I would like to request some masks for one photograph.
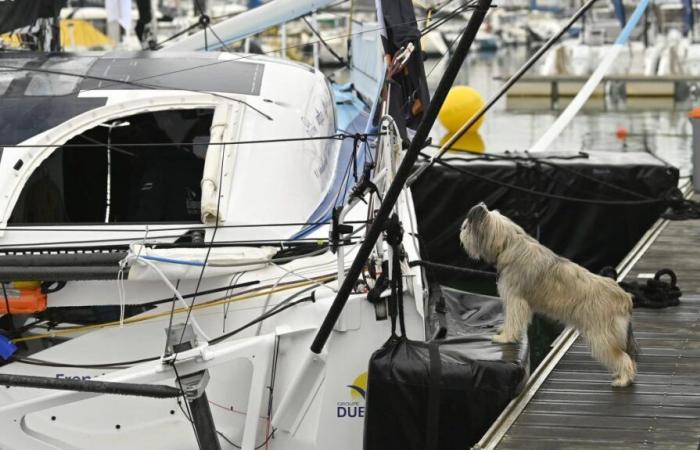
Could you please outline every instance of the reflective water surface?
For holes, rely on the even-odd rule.
[[[681,169],[681,177],[690,172],[691,128],[688,118],[688,113],[692,107],[700,103],[692,98],[679,103],[670,98],[638,99],[614,99],[593,98],[555,142],[550,150],[559,152],[568,151],[648,151]],[[559,101],[558,110],[553,110],[550,98],[504,98],[492,108],[479,132],[487,151],[526,150],[541,137],[566,105],[567,100]],[[507,48],[491,54],[484,53],[470,56],[457,77],[456,84],[470,85],[476,89],[487,99],[496,94],[503,83],[502,78],[514,73],[525,61],[528,55],[525,48]],[[425,64],[431,89],[435,88],[446,64],[444,59],[428,59]],[[446,132],[438,123],[433,131],[434,141],[438,141]],[[627,138],[622,140],[617,136],[620,129],[626,130]]]

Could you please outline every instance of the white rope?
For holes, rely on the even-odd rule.
[[[190,311],[190,307],[184,299],[179,291],[171,282],[163,272],[156,264],[140,256],[141,251],[145,247],[148,230],[146,226],[146,234],[143,240],[143,244],[136,253],[133,250],[133,243],[130,247],[129,253],[119,262],[120,268],[118,276],[118,284],[120,299],[121,314],[120,315],[120,326],[123,327],[125,303],[124,269],[130,264],[135,262],[149,267],[159,276],[166,286],[170,289],[186,310]],[[200,326],[192,314],[192,321],[193,327],[198,334],[209,342],[210,339]]]

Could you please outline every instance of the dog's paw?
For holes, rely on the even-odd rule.
[[[627,387],[631,385],[632,384],[632,380],[626,377],[617,377],[619,378],[615,378],[611,384],[614,387]]]
[[[500,333],[493,336],[492,339],[493,342],[502,344],[513,343],[517,342],[517,339],[514,338],[503,333]]]

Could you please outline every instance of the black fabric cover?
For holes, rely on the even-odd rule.
[[[490,209],[496,209],[516,222],[547,247],[595,272],[606,266],[616,266],[666,208],[663,204],[619,206],[585,204],[551,199],[518,191],[435,164],[413,184],[412,189],[424,259],[440,263],[469,267],[479,267],[476,262],[470,260],[460,245],[458,237],[460,226],[468,210],[480,201],[484,201]],[[545,154],[543,160],[498,161],[469,158],[447,157],[449,163],[495,180],[550,194],[591,199],[620,200],[634,200],[636,197],[601,183],[612,184],[652,198],[661,198],[678,183],[678,170],[646,153],[591,152],[587,158],[567,159]],[[449,283],[468,277],[431,269],[432,280]],[[594,180],[576,174],[582,174]]]
[[[447,326],[449,339],[434,341],[437,358],[431,359],[431,343],[411,341],[403,338],[392,338],[372,356],[369,364],[364,443],[364,450],[385,450],[466,449],[475,444],[507,405],[521,390],[528,373],[528,348],[526,340],[518,345],[504,345],[492,343],[491,337],[503,320],[502,302],[498,298],[469,293],[437,286],[431,299],[432,315],[428,321],[433,325],[442,320]],[[442,301],[446,313],[444,318],[438,319],[434,306]]]
[[[429,343],[412,341],[401,338],[392,338],[372,356],[369,368],[364,450],[385,450],[466,449],[476,443],[518,391],[525,374],[524,367],[506,361],[483,359],[475,360],[466,355],[488,358],[490,354],[479,355],[473,344],[488,346],[487,342],[478,338],[463,338],[439,342],[440,372],[437,397],[433,397],[438,404],[437,415],[429,415],[431,372],[431,363],[429,353]],[[427,433],[433,420],[437,428],[437,446]]]
[[[66,6],[66,0],[6,0],[0,2],[0,34],[4,33],[33,24],[39,18],[44,18],[57,17],[61,8]]]

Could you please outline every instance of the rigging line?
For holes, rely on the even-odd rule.
[[[428,164],[420,168],[409,177],[406,182],[407,186],[412,185],[416,180],[420,176],[449,150],[479,119],[485,115],[488,110],[502,98],[514,84],[518,82],[531,68],[571,27],[572,25],[592,7],[596,0],[589,0],[583,5],[582,5],[563,27],[532,55],[524,65],[512,76],[508,80],[496,94],[490,98],[482,108],[470,117],[468,121],[442,146],[437,156],[432,157]]]
[[[193,416],[183,387],[181,381],[176,365],[176,359],[173,360],[171,365],[175,373],[177,383],[181,392],[182,398],[189,415],[188,418],[191,424],[197,443],[199,450],[207,450],[202,448],[201,442],[194,422],[189,418]],[[178,400],[178,404],[181,409],[181,404]]]
[[[433,23],[421,30],[421,37],[425,36],[432,31],[436,30],[441,26],[467,10],[476,8],[476,1],[472,1],[459,6],[445,16],[433,22]]]
[[[428,79],[435,69],[445,61],[447,60],[453,47],[456,42],[458,42],[462,35],[466,29],[466,24],[460,31],[457,37],[451,41],[448,45],[447,50],[438,60],[429,71],[426,75],[426,80]]]
[[[226,333],[211,340],[210,345],[216,344],[228,339],[258,323],[299,304],[310,301],[315,303],[315,298],[313,295],[289,303],[273,311],[269,311],[261,315],[255,319],[228,333]]]
[[[224,440],[235,448],[239,449],[243,448],[241,446],[234,443],[230,438],[226,437],[223,433],[216,429],[213,430]],[[270,439],[274,437],[274,433],[277,431],[274,427],[273,430],[266,438],[263,442],[255,447],[255,450],[259,450],[268,443]],[[236,412],[240,414],[246,415],[248,413],[237,411],[235,411],[228,408],[220,405],[210,400],[209,403],[230,412]],[[183,408],[178,398],[178,405],[180,410],[189,422],[194,423]],[[269,418],[263,417],[259,417],[265,420],[266,418],[269,424]]]
[[[205,35],[205,43],[206,41],[206,34],[207,28],[211,32],[225,50],[228,52],[230,51],[229,47],[225,44],[214,30],[211,24],[211,20],[209,16],[205,14],[205,12],[201,6],[199,0],[195,0],[195,6],[199,11],[200,18],[200,22],[203,27]]]
[[[341,141],[347,139],[355,138],[356,134],[340,133],[337,134],[322,136],[296,137],[238,141],[210,142],[205,144],[196,142],[153,142],[125,143],[109,144],[110,148],[114,148],[119,149],[123,152],[132,155],[133,153],[122,149],[126,147],[188,147],[196,145],[217,146],[281,143],[311,141],[328,140],[336,140]],[[47,148],[51,147],[58,148],[62,147],[71,148],[92,148],[97,145],[101,147],[107,147],[108,144],[93,140],[93,144],[84,144],[80,143],[70,144],[0,144],[0,147],[7,148],[32,148],[43,147]],[[363,138],[380,136],[382,133],[357,133]],[[88,140],[93,139],[81,134],[74,136]]]
[[[272,438],[276,430],[273,426],[270,432],[271,425],[271,421],[273,405],[273,398],[275,386],[277,371],[277,367],[279,355],[280,336],[278,334],[275,338],[275,344],[273,352],[272,360],[272,364],[270,376],[270,383],[268,387],[269,388],[267,416],[268,416],[266,431],[270,436]],[[267,450],[267,441],[266,444],[266,450]]]
[[[6,288],[6,284],[5,282],[1,282],[2,290],[4,298],[6,309],[6,314],[10,323],[10,325],[11,331],[15,332],[16,330],[13,317],[11,312],[9,300]]]
[[[120,80],[106,77],[84,74],[80,74],[50,69],[46,69],[35,67],[30,67],[26,66],[20,67],[3,64],[0,64],[0,69],[6,69],[20,72],[25,71],[75,77],[85,79],[110,82],[115,83],[109,86],[126,85],[144,88],[151,90],[169,90],[190,92],[209,95],[227,100],[233,101],[244,105],[271,121],[275,120],[271,116],[259,109],[251,105],[247,102],[236,97],[219,93],[208,91],[175,87],[167,87],[142,83],[135,81]],[[83,92],[90,91],[85,89]]]
[[[176,288],[172,284],[168,278],[158,266],[142,257],[137,256],[130,254],[122,261],[127,261],[133,257],[137,261],[142,260],[147,265],[161,278],[164,283],[174,294],[183,305],[184,308],[187,308],[189,318],[191,311],[191,304],[189,307],[184,299]],[[192,317],[193,329],[201,336],[207,340],[209,339],[196,320]],[[123,327],[123,318],[120,318],[120,323]],[[185,331],[183,327],[183,331],[181,335],[181,341]],[[193,298],[193,302],[196,297],[197,289]],[[184,325],[187,326],[187,320]]]
[[[152,261],[174,264],[194,266],[200,267],[204,266],[215,267],[244,267],[252,265],[265,264],[277,264],[292,261],[304,257],[308,257],[317,256],[326,253],[329,247],[325,246],[319,249],[302,255],[298,255],[276,258],[263,258],[237,262],[225,263],[207,263],[205,257],[205,262],[160,257],[147,255],[140,258]]]
[[[50,252],[78,253],[74,250],[81,250],[85,253],[107,253],[111,251],[128,250],[128,244],[138,239],[131,237],[129,238],[119,238],[85,241],[64,241],[10,244],[0,247],[0,257],[5,253],[15,256],[19,253],[28,253],[38,255]],[[216,247],[239,246],[277,246],[283,244],[289,246],[299,246],[312,244],[323,245],[328,244],[329,238],[317,238],[284,239],[258,240],[220,241],[214,243]],[[151,240],[149,244],[161,248],[203,248],[202,246],[182,245],[176,243]],[[81,243],[115,243],[115,246],[77,247],[60,247],[57,245],[74,244]],[[154,239],[177,238],[182,235],[155,236]],[[127,241],[127,244],[116,244],[117,241]],[[339,245],[352,245],[352,243]]]
[[[56,367],[83,368],[90,369],[115,368],[122,368],[147,362],[157,361],[161,358],[157,356],[128,361],[93,364],[83,364],[63,363],[56,361],[48,361],[36,358],[14,356],[10,359],[15,362],[41,366]],[[229,338],[242,331],[285,310],[302,303],[312,301],[316,298],[312,295],[292,302],[290,301],[295,296],[289,297],[281,302],[265,314],[261,315],[240,327],[236,330],[221,335],[213,339],[210,346]],[[278,306],[284,302],[288,303]],[[311,286],[315,289],[317,287]]]
[[[114,232],[142,234],[146,229],[128,228],[94,228],[101,223],[86,225],[82,228],[77,228],[63,227],[47,224],[38,224],[34,226],[19,225],[17,226],[8,226],[4,228],[0,228],[0,231],[46,232],[49,227],[51,232]],[[301,222],[279,223],[246,224],[226,225],[221,225],[218,227],[222,229],[229,228],[253,228],[276,227],[294,227],[330,225],[332,223],[325,220],[321,222]],[[151,233],[167,231],[191,231],[212,229],[214,226],[193,223],[192,226],[153,228],[148,229]],[[344,222],[348,224],[363,224],[368,223],[364,220],[349,220]],[[124,226],[129,226],[129,223],[123,223]],[[117,222],[112,222],[112,224],[120,224]]]
[[[118,320],[103,323],[66,328],[56,331],[13,339],[13,343],[25,342],[69,335],[86,331],[107,328],[112,328],[120,325]],[[225,299],[217,300],[195,305],[192,309],[176,308],[175,313],[180,314],[188,311],[212,308],[223,304],[243,301],[267,295],[270,289],[260,291],[255,291],[247,293],[240,293]],[[169,311],[162,311],[153,313],[146,313],[136,316],[132,316],[124,320],[125,325],[144,322],[150,320],[158,319],[169,315]],[[281,292],[309,286],[309,282],[304,281],[300,282],[292,282],[281,287],[276,288],[274,292]],[[317,281],[331,281],[337,278],[336,274],[325,275],[313,278]]]
[[[179,343],[181,343],[184,336],[186,327],[191,317],[193,307],[196,302],[196,296],[200,288],[203,277],[213,246],[214,240],[218,230],[218,226],[221,219],[220,214],[221,210],[220,210],[222,194],[220,189],[223,184],[224,163],[226,159],[226,154],[225,149],[220,147],[221,155],[221,160],[219,182],[217,186],[217,198],[216,213],[214,219],[215,220],[209,247],[208,247],[195,289],[195,295],[192,297],[180,338]],[[209,339],[204,336],[208,342]]]
[[[279,50],[271,50],[260,54],[251,54],[239,55],[234,58],[207,63],[187,68],[184,68],[143,77],[131,81],[138,82],[149,79],[167,76],[201,68],[205,68],[217,65],[239,61],[263,55],[272,54],[279,52]],[[345,34],[326,39],[327,42],[338,39],[344,39],[358,35],[380,31],[386,28],[384,27],[377,28],[350,33]],[[403,23],[395,24],[393,28],[406,25],[413,25],[428,20],[428,17],[420,17],[415,20],[409,21]],[[106,89],[124,82],[117,80],[113,80],[114,84],[82,90],[82,92],[88,92]],[[312,41],[287,47],[287,49],[293,49],[316,43],[317,42]]]
[[[242,272],[234,273],[229,281],[229,285],[226,290],[224,296],[227,297],[232,295],[235,288],[238,284],[241,278],[248,272],[243,271]],[[230,308],[230,303],[223,306],[222,316],[222,333],[226,333],[226,323],[228,315]]]
[[[75,137],[79,137],[92,143],[90,144],[77,144],[80,145],[84,145],[91,148],[98,144],[101,147],[108,147],[108,149],[116,152],[125,154],[129,156],[135,156],[134,153],[112,145],[112,144],[108,145],[99,141],[98,140],[84,134],[81,134]],[[63,147],[66,145],[42,145],[38,146],[43,148],[56,147]],[[0,145],[0,147],[10,147],[8,146],[4,146]]]
[[[528,156],[487,154],[465,149],[459,149],[466,153],[482,156],[479,158],[470,159],[454,158],[440,158],[446,162],[457,161],[473,161],[480,160],[487,161],[492,160],[515,161],[532,162],[549,166],[556,169],[610,188],[636,197],[645,200],[656,200],[654,198],[609,182],[597,178],[567,167],[561,164],[555,163],[543,158],[539,158],[526,151]],[[428,160],[430,160],[430,156],[426,154],[421,154]],[[578,154],[576,157],[580,157]]]
[[[0,252],[3,252],[8,249],[17,248],[29,248],[33,250],[40,250],[43,248],[38,246],[51,246],[67,244],[99,243],[116,242],[130,242],[135,240],[136,238],[132,237],[120,238],[114,237],[116,238],[104,239],[69,241],[43,242],[8,244],[0,246]],[[182,235],[167,235],[163,236],[158,236],[157,239],[177,238],[182,237]],[[46,247],[46,251],[55,250],[55,248],[50,247]],[[31,248],[36,245],[37,247]]]
[[[168,325],[166,333],[166,340],[162,355],[163,359],[167,353],[167,350],[170,339],[170,334],[172,327],[175,308],[175,303],[177,300],[177,296],[173,295],[171,304],[171,308],[170,313]],[[179,290],[180,279],[178,279],[175,286]]]
[[[580,203],[598,205],[602,206],[606,205],[627,206],[642,205],[661,204],[666,201],[662,199],[628,200],[600,200],[571,197],[532,190],[524,187],[497,180],[448,163],[440,159],[433,160],[439,164],[458,172],[465,174],[484,181],[514,190],[533,195],[558,200],[576,203]]]
[[[330,52],[332,56],[336,59],[344,66],[350,69],[350,66],[346,60],[336,53],[334,49],[322,38],[320,34],[312,25],[307,19],[306,16],[304,16],[301,18],[306,25],[314,35],[318,38],[318,42],[319,42]]]

